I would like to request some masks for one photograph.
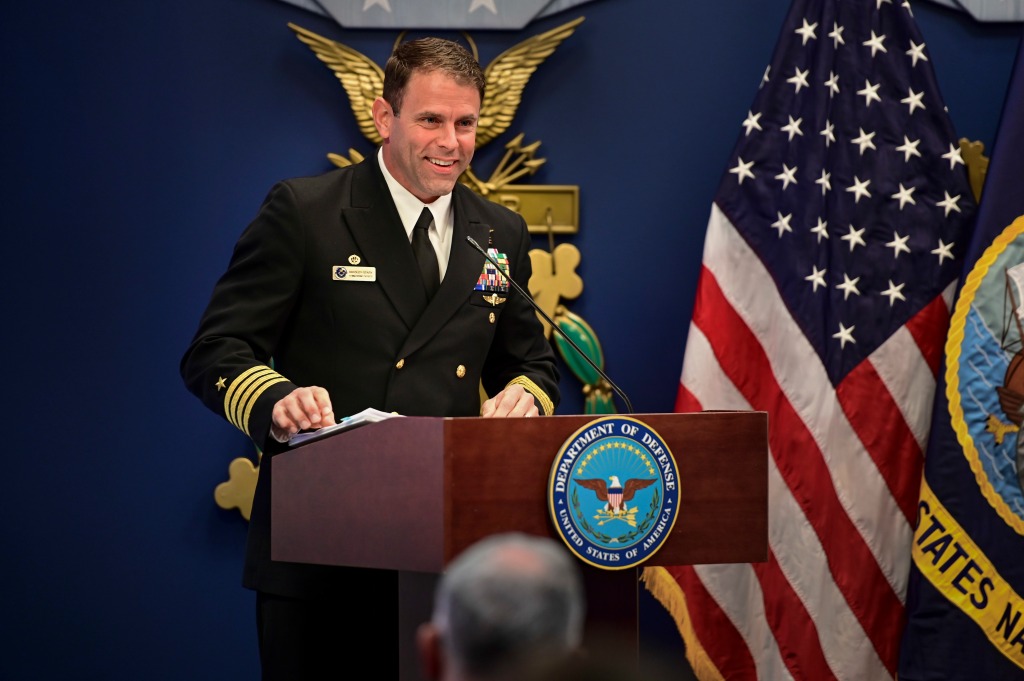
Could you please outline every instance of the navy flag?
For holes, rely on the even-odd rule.
[[[900,681],[968,681],[1024,678],[1024,491],[1024,435],[1021,431],[1024,403],[1024,349],[1022,343],[1024,321],[1024,44],[1011,81],[979,211],[978,219],[945,348],[944,379],[937,398],[913,545],[913,562],[907,602],[908,620],[901,650]]]

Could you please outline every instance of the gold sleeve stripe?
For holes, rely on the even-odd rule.
[[[241,424],[238,418],[240,401],[244,392],[251,386],[253,381],[269,374],[274,374],[273,370],[264,365],[257,365],[245,371],[231,382],[225,394],[224,401],[224,407],[226,419],[241,430]]]
[[[224,404],[225,415],[228,421],[248,435],[248,422],[252,407],[260,395],[268,388],[273,385],[288,380],[270,368],[263,365],[258,365],[247,370],[232,381],[225,395]]]
[[[251,407],[251,403],[266,386],[280,376],[271,370],[252,375],[244,387],[240,389],[235,401],[232,405],[232,421],[243,431],[248,432],[244,426],[244,415]]]
[[[250,400],[246,405],[242,420],[242,430],[252,437],[253,434],[249,432],[249,421],[251,410],[257,399],[263,392],[271,386],[278,383],[287,382],[287,379],[279,375],[277,377],[269,380],[264,383],[255,391]]]
[[[544,415],[552,415],[554,408],[553,403],[547,394],[531,380],[525,376],[517,376],[505,386],[520,385],[540,402],[541,408]]]
[[[232,406],[235,402],[237,394],[241,386],[246,385],[249,378],[255,373],[268,371],[270,368],[263,365],[257,365],[247,370],[231,381],[229,386],[224,395],[224,410],[225,416],[229,422],[238,427],[237,423],[233,417],[233,410]]]
[[[256,400],[267,388],[276,383],[287,380],[272,370],[268,370],[252,375],[247,381],[245,385],[240,388],[231,407],[232,411],[229,418],[234,425],[247,434],[249,434],[248,427],[248,418],[253,404]]]

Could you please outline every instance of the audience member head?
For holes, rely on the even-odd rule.
[[[582,585],[577,566],[564,547],[549,539],[518,534],[494,535],[470,547],[449,565],[438,586],[432,620],[420,628],[418,641],[426,672],[430,678],[451,681],[514,679],[531,678],[549,663],[556,663],[579,647],[582,636],[584,610]]]

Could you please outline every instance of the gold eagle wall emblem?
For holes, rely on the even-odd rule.
[[[509,127],[521,102],[522,93],[529,79],[543,61],[552,54],[561,43],[570,36],[585,18],[581,17],[563,25],[525,40],[502,53],[485,67],[486,86],[477,127],[476,148],[484,146],[506,131]],[[335,75],[347,93],[354,116],[364,137],[376,146],[382,142],[373,122],[372,103],[383,91],[384,71],[371,59],[357,50],[289,22],[288,26]],[[475,44],[468,37],[475,58],[479,59]]]

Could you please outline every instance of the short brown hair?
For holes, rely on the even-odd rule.
[[[408,81],[415,72],[439,71],[449,76],[461,85],[475,87],[478,91],[482,102],[484,93],[485,81],[483,71],[476,59],[462,46],[453,41],[432,37],[428,37],[402,43],[396,47],[386,64],[383,91],[383,98],[390,104],[395,115],[399,114]]]

